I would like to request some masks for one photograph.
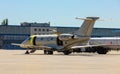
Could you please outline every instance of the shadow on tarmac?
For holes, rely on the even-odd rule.
[[[65,55],[61,53],[51,55],[47,55],[40,53],[41,54],[37,53],[27,54],[22,53],[24,54],[12,54],[15,55],[24,55],[28,56],[31,55],[35,55],[48,56],[120,56],[120,54],[103,54],[91,53],[74,53],[76,54],[73,53],[69,55]]]

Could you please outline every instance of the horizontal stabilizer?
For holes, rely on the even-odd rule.
[[[90,21],[99,19],[99,17],[93,17],[81,18],[76,17],[75,19],[86,20]]]

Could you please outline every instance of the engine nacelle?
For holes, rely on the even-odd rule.
[[[63,40],[68,40],[74,38],[74,35],[72,34],[60,34],[59,39],[65,41]]]

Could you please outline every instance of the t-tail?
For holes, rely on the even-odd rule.
[[[86,17],[85,19],[81,18],[75,18],[78,19],[84,20],[84,21],[81,27],[76,33],[78,36],[85,37],[90,37],[94,26],[96,20],[100,18],[98,17]]]

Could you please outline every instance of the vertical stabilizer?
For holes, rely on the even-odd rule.
[[[90,37],[94,26],[96,20],[100,18],[98,17],[87,17],[86,19],[78,18],[75,19],[80,19],[84,20],[84,21],[81,27],[77,32],[76,34],[80,36],[86,37]]]

